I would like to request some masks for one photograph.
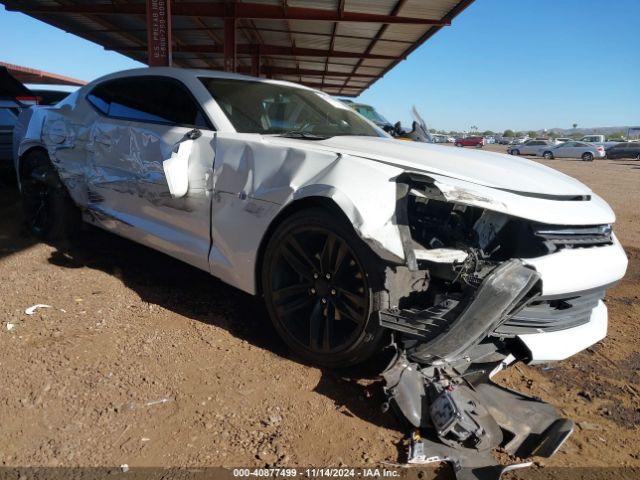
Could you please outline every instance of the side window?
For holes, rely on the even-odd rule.
[[[110,117],[133,121],[197,127],[211,129],[210,125],[196,101],[179,81],[164,77],[130,77],[108,81],[95,87],[86,98],[100,112]]]

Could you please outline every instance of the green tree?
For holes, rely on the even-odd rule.
[[[515,137],[515,132],[512,130],[508,129],[504,131],[503,136],[506,137]]]
[[[491,136],[495,135],[495,132],[494,132],[490,130],[487,130],[482,133],[483,136]]]
[[[528,134],[528,136],[533,138],[537,136],[537,132],[535,131],[529,131]]]

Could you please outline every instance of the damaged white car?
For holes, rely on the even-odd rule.
[[[24,111],[15,130],[15,161],[29,225],[36,234],[53,237],[70,234],[83,220],[183,260],[248,293],[263,296],[274,326],[291,349],[305,359],[323,366],[343,366],[361,362],[390,344],[397,354],[384,375],[388,404],[403,418],[414,439],[409,461],[447,460],[460,467],[497,466],[488,452],[499,446],[519,457],[552,455],[572,431],[573,424],[541,401],[501,388],[489,380],[494,373],[517,361],[532,363],[565,359],[605,337],[608,311],[602,300],[606,289],[623,277],[628,261],[612,230],[615,215],[606,203],[580,182],[535,162],[506,155],[394,140],[348,107],[321,92],[293,84],[203,70],[152,68],[116,73],[91,82],[54,107]]]

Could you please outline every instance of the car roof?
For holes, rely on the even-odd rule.
[[[307,90],[318,91],[309,87],[291,82],[262,78],[235,73],[206,69],[197,69],[173,67],[146,67],[119,71],[97,78],[88,85],[93,85],[108,80],[119,78],[154,75],[161,76],[166,76],[182,80],[191,79],[201,77],[229,79],[284,85]]]

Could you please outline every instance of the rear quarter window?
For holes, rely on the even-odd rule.
[[[87,100],[101,113],[112,118],[147,123],[157,123],[189,127],[212,129],[211,125],[196,101],[184,85],[179,81],[169,77],[148,77],[126,77],[107,81],[96,86],[87,96]]]

